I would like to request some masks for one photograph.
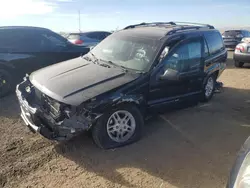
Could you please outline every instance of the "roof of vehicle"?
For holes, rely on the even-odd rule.
[[[1,28],[0,26],[0,30],[6,30],[13,29],[13,30],[17,29],[20,30],[18,29],[27,30],[42,30],[40,31],[44,30],[49,31],[49,29],[40,27],[26,26],[2,26]]]
[[[78,35],[83,34],[96,33],[102,32],[106,33],[110,33],[112,32],[104,31],[89,31],[85,32],[72,32],[67,34],[70,35]]]
[[[233,29],[229,30],[225,30],[225,32],[236,31],[244,31],[244,29]]]
[[[151,23],[143,23],[135,25],[131,25],[126,27],[122,30],[121,30],[117,32],[126,34],[130,33],[134,36],[144,38],[149,38],[157,40],[162,39],[164,36],[169,35],[180,32],[186,32],[205,31],[212,30],[216,29],[213,26],[205,24],[201,24],[184,22],[155,22]]]

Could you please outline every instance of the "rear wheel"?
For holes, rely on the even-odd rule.
[[[3,97],[7,95],[13,88],[13,82],[11,74],[7,71],[2,69],[0,69],[0,97]]]
[[[243,67],[244,63],[242,62],[235,61],[235,67],[236,67],[240,68]]]
[[[139,110],[135,106],[131,105],[121,105],[115,109],[108,112],[103,115],[92,128],[92,134],[94,142],[101,148],[106,149],[114,148],[126,145],[134,142],[138,140],[141,136],[142,131],[144,122],[141,114]]]
[[[203,92],[203,100],[204,102],[208,102],[213,96],[215,89],[215,81],[216,83],[215,75],[210,75],[207,79],[204,85]]]

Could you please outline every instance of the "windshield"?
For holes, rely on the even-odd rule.
[[[145,72],[150,68],[153,59],[156,53],[157,47],[157,41],[151,39],[134,37],[120,34],[121,33],[114,33],[108,37],[90,51],[96,58],[107,62],[111,62],[117,66],[121,66],[125,68]]]

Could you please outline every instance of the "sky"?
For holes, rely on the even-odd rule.
[[[64,31],[66,32],[79,30],[79,16],[80,18],[80,28],[82,31],[99,30],[109,30],[121,29],[128,25],[144,22],[166,21],[184,21],[206,23],[213,25],[218,28],[229,27],[250,27],[250,0],[164,0],[0,0],[0,26],[15,26],[19,25],[45,27],[57,32]]]

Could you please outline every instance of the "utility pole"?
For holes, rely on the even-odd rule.
[[[79,32],[81,32],[81,14],[79,9],[78,11],[78,22]]]

